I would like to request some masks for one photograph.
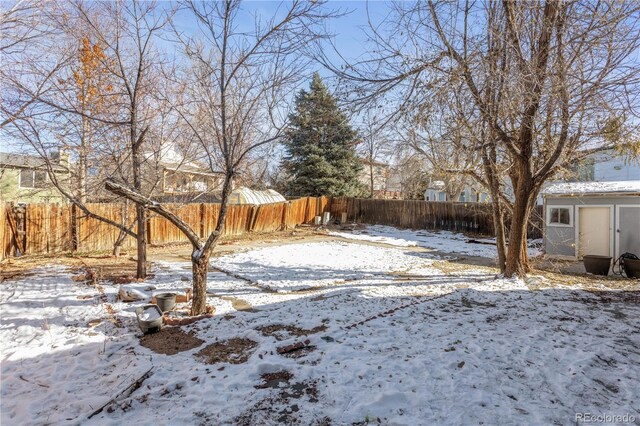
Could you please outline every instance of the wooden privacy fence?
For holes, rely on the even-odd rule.
[[[483,203],[437,202],[409,200],[367,199],[339,197],[332,199],[331,208],[331,215],[339,217],[342,212],[347,213],[348,220],[363,223],[385,225],[415,229],[445,230],[491,236],[495,236],[491,205]],[[529,238],[542,238],[542,206],[538,206],[532,216],[528,229]]]
[[[259,205],[230,205],[227,215],[223,235],[239,235],[251,232],[269,232],[313,223],[315,217],[329,210],[332,216],[340,218],[342,213],[346,213],[349,221],[417,229],[445,230],[491,236],[495,235],[490,205],[481,203],[430,202],[425,201],[314,197],[307,197],[287,202]],[[49,254],[74,251],[83,252],[111,250],[120,234],[119,229],[103,222],[87,217],[78,209],[70,205],[44,204],[29,204],[21,206],[0,205],[0,254],[3,258],[17,254]],[[206,238],[214,228],[219,214],[220,204],[165,204],[165,206],[187,223],[202,238]],[[147,223],[148,240],[150,244],[160,244],[188,242],[187,238],[170,222],[158,215],[151,215]],[[132,227],[134,231],[135,209],[133,205],[110,203],[87,205],[91,212]],[[534,213],[528,228],[529,238],[542,238],[542,210],[540,205]],[[122,243],[122,249],[135,248],[135,239],[127,236]]]
[[[0,255],[4,258],[18,254],[49,254],[74,251],[85,252],[111,250],[120,233],[120,229],[95,219],[89,218],[73,206],[56,204],[31,204],[16,206],[5,204],[0,206],[0,241],[2,245]],[[312,223],[315,217],[329,210],[329,197],[307,197],[288,202],[258,205],[229,205],[223,235],[239,235],[250,232],[266,232],[292,228],[298,225]],[[201,238],[206,238],[215,227],[220,209],[220,204],[165,204],[165,206],[186,222]],[[147,222],[148,242],[154,244],[188,242],[187,238],[168,220],[152,214]],[[131,204],[98,203],[86,205],[92,213],[132,227],[135,232],[135,207]],[[125,249],[135,248],[135,239],[127,236],[121,247]]]

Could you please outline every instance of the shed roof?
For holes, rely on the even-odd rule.
[[[287,201],[284,197],[276,191],[272,189],[262,190],[255,190],[245,187],[241,187],[234,190],[230,196],[229,199],[230,204],[252,204],[256,205],[281,202]]]
[[[630,181],[591,182],[579,182],[561,183],[553,184],[542,191],[545,196],[580,196],[591,195],[636,194],[640,195],[640,180],[634,180]]]

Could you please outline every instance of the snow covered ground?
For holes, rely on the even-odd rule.
[[[495,246],[495,239],[486,238],[474,239],[477,243],[469,243],[470,238],[462,234],[446,231],[432,232],[424,230],[416,230],[400,229],[388,226],[376,225],[368,225],[364,230],[342,231],[331,231],[328,235],[354,240],[382,243],[400,247],[408,247],[417,246],[436,250],[445,253],[453,253],[490,258],[497,258],[497,250]],[[535,247],[530,247],[528,251],[529,257],[535,257],[541,254],[540,250]]]
[[[233,278],[221,272],[209,273],[208,302],[216,307],[216,316],[182,328],[204,341],[199,347],[172,355],[159,354],[141,345],[134,311],[142,302],[127,303],[116,301],[118,286],[107,283],[93,285],[71,279],[74,273],[59,266],[36,269],[31,276],[0,284],[1,424],[325,424],[340,425],[363,424],[574,424],[576,413],[634,416],[639,424],[640,374],[640,306],[637,292],[590,292],[537,279],[534,292],[524,281],[497,278],[489,269],[470,267],[458,271],[409,247],[381,247],[336,241],[293,244],[257,249],[213,259],[211,264],[246,279]],[[187,263],[160,262],[154,265],[154,278],[136,285],[143,291],[183,288],[191,275]],[[207,364],[195,355],[209,344],[239,341],[256,342],[243,352],[247,361]],[[152,368],[150,374],[138,389],[89,419],[93,412]],[[281,354],[278,350],[298,343],[305,348]],[[604,290],[611,281],[598,284]]]

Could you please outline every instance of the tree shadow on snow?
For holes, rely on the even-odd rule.
[[[53,349],[41,346],[38,352],[13,360],[10,349],[2,364],[2,424],[85,422],[90,414],[153,366],[152,374],[135,391],[90,420],[94,423],[160,420],[167,423],[238,424],[290,422],[349,425],[373,414],[384,422],[430,423],[494,423],[497,415],[508,413],[506,423],[572,423],[577,412],[639,415],[636,402],[640,399],[640,349],[640,291],[593,292],[563,289],[489,291],[476,280],[491,280],[492,274],[466,276],[436,275],[391,282],[386,274],[364,283],[339,283],[316,291],[268,295],[269,302],[260,302],[266,292],[241,286],[236,293],[215,280],[207,287],[210,291],[246,297],[259,312],[231,311],[185,327],[208,344],[237,337],[250,338],[258,343],[246,362],[236,365],[225,363],[207,365],[193,357],[202,347],[170,356],[158,355],[140,345],[136,336],[140,334],[131,315],[126,318],[117,338]],[[290,324],[306,330],[323,323],[327,328],[310,336],[291,336],[282,340],[260,333],[259,328],[271,324]],[[354,271],[298,268],[299,280],[348,276]],[[298,358],[285,358],[275,349],[307,340],[314,350]],[[262,385],[262,375],[284,370],[292,374],[291,384],[276,388]],[[407,293],[414,287],[418,295],[427,285],[443,290],[418,297],[371,291],[395,286]],[[378,385],[382,396],[394,391],[405,396],[390,404],[376,403]],[[292,391],[302,370],[309,389],[316,389],[314,395]],[[16,317],[12,326],[37,326],[35,319]],[[271,268],[274,276],[292,272],[290,268]],[[64,325],[65,317],[63,312],[51,321]],[[130,304],[125,309],[132,312],[139,304]],[[472,282],[475,288],[456,288]],[[21,301],[11,300],[14,309]]]

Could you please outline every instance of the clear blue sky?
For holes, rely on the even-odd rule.
[[[356,59],[362,56],[366,51],[366,36],[365,31],[368,26],[369,15],[374,23],[379,23],[388,13],[389,3],[384,1],[343,1],[331,0],[324,7],[330,10],[339,10],[346,15],[327,21],[328,33],[335,35],[333,39],[341,55],[347,59]],[[241,4],[242,11],[238,16],[238,25],[240,29],[252,30],[255,17],[261,17],[266,20],[277,14],[278,8],[287,7],[287,2],[273,1],[255,1],[246,1]],[[175,23],[179,29],[195,35],[196,21],[192,14],[182,11],[175,16]],[[0,151],[11,151],[25,149],[4,137],[0,142]],[[323,68],[320,64],[315,64],[309,71],[319,71],[322,76],[326,78],[331,77],[331,73]],[[175,50],[179,47],[173,43],[159,41],[163,48],[170,52]],[[327,55],[338,63],[338,56],[332,53],[332,47],[327,44]],[[176,3],[169,1],[164,1],[160,6],[169,8],[174,7]]]
[[[340,1],[334,0],[327,3],[324,7],[329,10],[338,10],[345,13],[345,15],[328,21],[327,26],[328,32],[334,35],[334,41],[341,55],[349,59],[358,59],[366,50],[366,36],[364,31],[368,25],[368,15],[374,22],[378,22],[388,14],[388,3],[383,1]],[[278,14],[278,11],[283,9],[283,3],[279,1],[255,1],[245,1],[241,5],[242,10],[239,14],[236,23],[239,29],[249,31],[253,28],[254,18],[268,19]],[[196,27],[196,19],[189,13],[183,11],[174,17],[174,21],[179,29],[192,34]],[[331,55],[332,46],[327,46],[327,54]],[[318,69],[323,75],[328,76],[318,65]],[[284,2],[285,9],[288,2]],[[337,61],[337,56],[332,55]],[[167,5],[173,4],[167,1]]]

